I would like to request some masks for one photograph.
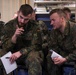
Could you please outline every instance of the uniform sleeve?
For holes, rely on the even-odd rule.
[[[56,36],[57,38],[56,31],[55,30],[51,30],[49,33],[50,37],[49,35],[49,50],[51,50],[51,49],[58,53],[60,52],[57,42]]]
[[[76,26],[75,26],[72,32],[72,36],[71,34],[73,41],[72,40],[73,44],[73,48],[72,53],[71,53],[66,57],[67,61],[76,61]]]
[[[48,31],[47,27],[44,22],[40,21],[36,23],[38,24],[36,25],[35,26],[33,33],[33,37],[32,41],[31,46],[26,49],[22,50],[21,49],[22,54],[27,53],[27,54],[32,50],[38,51],[42,51],[43,53],[44,49],[46,49],[48,45]]]
[[[31,45],[28,47],[22,49],[19,51],[23,54],[27,54],[26,55],[31,51],[33,50],[36,51],[40,51],[42,48],[41,43],[42,45],[42,42],[40,30],[38,26],[36,24],[33,29],[32,33],[33,37],[32,35]]]
[[[49,31],[47,26],[43,21],[39,21],[38,23],[39,25],[41,36],[42,42],[41,40],[42,44],[41,42],[42,49],[43,55],[44,53],[44,57],[45,59],[47,55],[49,50],[49,46],[48,48],[49,44],[48,45],[49,41]]]
[[[13,29],[11,23],[7,23],[7,25],[6,23],[3,30],[3,34],[4,34],[2,38],[2,46],[4,50],[9,51],[11,50],[9,49],[13,49],[13,47],[15,44],[11,42],[11,38],[13,34]]]
[[[42,47],[43,49],[47,48],[48,44],[49,39],[48,41],[49,35],[49,33],[47,25],[42,21],[39,21],[39,25],[41,34],[42,43]]]

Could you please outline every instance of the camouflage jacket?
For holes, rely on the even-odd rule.
[[[4,24],[6,24],[2,21],[0,21],[0,42],[4,34],[3,32]],[[0,48],[2,48],[1,44],[0,43]]]
[[[47,27],[43,24],[40,25],[37,21],[30,20],[25,26],[24,29],[24,33],[17,38],[17,40],[16,44],[12,43],[11,40],[11,39],[15,32],[17,23],[17,19],[13,19],[15,20],[12,20],[5,24],[4,28],[5,34],[4,32],[4,36],[2,40],[3,41],[3,45],[1,46],[3,46],[3,50],[8,51],[14,52],[19,51],[23,54],[27,54],[26,55],[31,51],[33,50],[40,51],[41,50],[42,52],[43,45],[46,44],[47,40],[46,42],[47,38],[47,31],[48,33]],[[43,27],[40,26],[44,25],[43,26]]]
[[[75,60],[76,62],[76,26],[74,22],[70,22],[70,21],[66,23],[66,26],[63,33],[62,34],[59,30],[55,29],[57,30],[52,30],[50,33],[49,46],[49,48],[54,50],[60,54],[64,57],[69,61],[71,61]]]
[[[0,21],[0,40],[3,35],[3,31],[4,25],[5,23],[2,21]]]

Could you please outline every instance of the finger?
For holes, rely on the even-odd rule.
[[[10,56],[10,62],[12,63],[16,60],[16,56],[14,54],[11,58]]]
[[[13,63],[13,57],[14,56],[10,57],[10,62]]]
[[[54,62],[54,64],[61,65],[63,63],[60,61],[56,61],[58,62]]]
[[[60,64],[57,62],[53,63],[56,64]]]
[[[21,31],[24,31],[23,27],[22,27],[18,29]]]

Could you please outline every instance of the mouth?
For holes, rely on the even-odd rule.
[[[56,26],[53,26],[53,29],[56,29]]]
[[[23,27],[25,25],[23,23],[19,23],[19,27]]]

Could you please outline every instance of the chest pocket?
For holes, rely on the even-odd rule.
[[[29,32],[25,34],[25,39],[28,40],[32,40],[33,36],[32,31],[29,31]]]
[[[60,49],[67,52],[67,53],[71,53],[73,49],[74,49],[72,36],[67,36],[61,39],[58,38],[57,42],[59,47],[60,47]]]

